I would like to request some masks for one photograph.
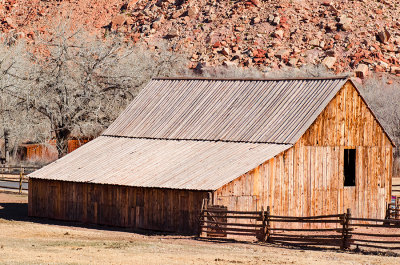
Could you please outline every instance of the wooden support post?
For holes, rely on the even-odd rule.
[[[19,194],[23,193],[22,192],[22,188],[23,176],[23,169],[21,165],[20,169],[20,173],[19,186]]]
[[[266,230],[265,234],[266,238],[266,240],[269,244],[271,242],[270,237],[270,214],[271,216],[270,211],[270,206],[267,206],[266,217],[265,216],[266,222]]]
[[[207,222],[208,220],[207,215],[208,217],[208,212],[206,212],[208,208],[208,199],[204,199],[203,217],[202,224],[203,226],[207,226]],[[202,236],[207,237],[207,233],[202,231],[204,230],[202,228],[201,232],[201,236],[200,234],[201,238]]]
[[[346,232],[346,249],[349,249],[351,245],[351,241],[350,238],[351,240],[350,230],[349,228],[351,220],[350,221],[351,217],[351,210],[349,207],[347,210],[347,215]]]
[[[344,214],[343,224],[342,235],[342,244],[341,249],[344,250],[349,249],[350,247],[350,240],[349,227],[351,215],[351,211],[349,207],[347,210],[347,213]]]
[[[386,208],[385,219],[390,219],[390,204],[386,203]]]
[[[261,216],[262,226],[260,229],[260,234],[259,241],[265,242],[266,238],[266,226],[265,215],[263,206],[261,206],[261,214],[260,212]]]
[[[200,213],[198,221],[198,236],[201,237],[202,235],[203,218],[204,210],[204,200],[206,199],[203,199],[202,202]]]

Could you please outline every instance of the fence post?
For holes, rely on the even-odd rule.
[[[349,207],[347,210],[347,213],[344,214],[343,222],[342,237],[342,244],[341,249],[344,250],[349,248],[350,247],[349,236],[349,224],[351,216],[351,211]]]
[[[198,236],[201,237],[202,235],[202,231],[203,219],[204,209],[205,199],[203,199],[202,202],[200,214],[198,222],[199,222],[198,225],[199,225],[198,230]]]
[[[19,188],[19,194],[23,193],[22,192],[22,186],[23,174],[23,170],[22,165],[20,169],[20,173]]]
[[[262,226],[260,230],[261,234],[259,240],[263,242],[265,242],[266,234],[266,230],[265,215],[263,206],[261,206],[261,216]]]
[[[266,240],[269,244],[271,242],[270,237],[270,206],[267,206],[266,219]]]
[[[207,219],[208,214],[207,210],[208,206],[208,199],[204,199],[204,207],[202,211],[202,222],[201,222],[203,226],[206,225],[207,225],[208,217]],[[207,237],[207,233],[203,231],[203,228],[201,228],[201,232],[200,237],[204,236]]]

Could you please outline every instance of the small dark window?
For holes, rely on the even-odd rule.
[[[355,186],[355,181],[356,169],[355,171],[356,165],[356,150],[354,149],[345,149],[344,152],[344,186]]]

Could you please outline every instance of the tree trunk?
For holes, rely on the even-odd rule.
[[[58,154],[58,158],[60,158],[64,156],[68,153],[68,141],[71,133],[70,130],[66,129],[58,129],[60,130],[56,130],[56,145]]]

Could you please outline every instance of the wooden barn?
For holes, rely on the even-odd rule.
[[[29,215],[33,216],[142,229],[195,233],[202,200],[209,197],[213,204],[226,206],[231,210],[257,210],[271,206],[271,213],[288,216],[305,216],[342,213],[351,208],[354,217],[384,218],[386,206],[391,198],[392,156],[393,143],[352,82],[345,77],[330,78],[266,80],[212,79],[155,79],[150,82],[112,125],[99,137],[66,156],[30,175],[29,190]]]
[[[56,140],[49,140],[44,143],[40,143],[30,142],[24,143],[18,146],[17,156],[19,161],[34,162],[49,163],[54,161],[58,159],[58,153],[56,145]],[[72,152],[89,141],[90,141],[87,137],[82,139],[68,139],[68,153]]]

